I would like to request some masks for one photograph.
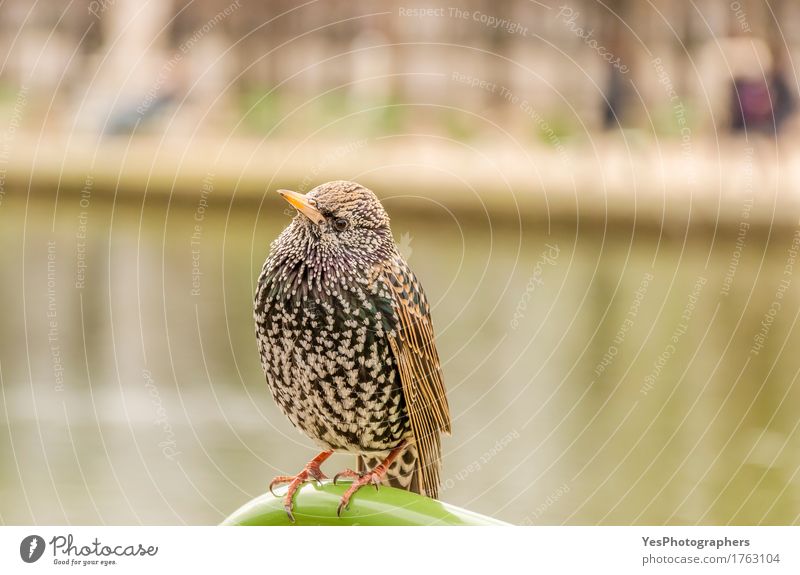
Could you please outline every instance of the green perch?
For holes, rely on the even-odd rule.
[[[334,485],[328,480],[321,484],[307,483],[296,492],[293,512],[297,525],[328,525],[351,526],[358,525],[381,526],[420,525],[510,525],[504,522],[409,492],[382,485],[379,490],[365,487],[359,490],[351,501],[348,509],[342,511],[341,517],[337,517],[336,512],[340,499],[349,484],[341,481]],[[277,497],[267,493],[252,500],[241,507],[223,521],[221,525],[280,526],[292,525],[283,506],[282,496],[286,489],[276,489]]]

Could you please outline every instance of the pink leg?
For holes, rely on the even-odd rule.
[[[273,479],[269,486],[270,492],[275,495],[273,489],[277,484],[288,483],[287,493],[284,497],[284,507],[291,521],[295,521],[292,511],[294,494],[301,485],[311,479],[318,481],[328,478],[321,472],[320,465],[329,458],[333,451],[323,451],[313,459],[295,476],[279,476]]]
[[[343,495],[337,510],[337,516],[341,516],[341,511],[349,506],[350,497],[363,486],[371,483],[378,489],[382,479],[385,475],[393,462],[405,447],[407,442],[403,441],[395,448],[390,452],[383,462],[370,471],[360,474],[350,469],[347,469],[337,474],[333,479],[334,485],[341,476],[355,479],[351,485]]]

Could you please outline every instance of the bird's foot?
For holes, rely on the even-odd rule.
[[[273,495],[277,496],[273,490],[276,485],[288,483],[287,491],[284,497],[284,508],[291,522],[294,523],[295,519],[292,512],[293,506],[293,496],[302,484],[311,480],[320,481],[327,478],[321,470],[320,465],[333,453],[331,451],[322,452],[313,459],[295,476],[279,476],[274,478],[269,485],[269,490]]]
[[[353,494],[365,485],[372,484],[378,490],[383,476],[386,472],[386,468],[381,464],[373,470],[365,473],[360,473],[347,469],[335,475],[333,481],[334,485],[341,478],[351,478],[354,480],[350,486],[343,495],[337,510],[337,516],[341,516],[342,509],[348,509],[350,499]]]
[[[348,508],[351,496],[363,486],[369,484],[373,484],[377,490],[392,463],[406,445],[406,441],[404,441],[391,451],[381,464],[377,466],[371,471],[363,473],[359,473],[349,469],[342,471],[334,476],[333,483],[336,484],[337,480],[342,477],[352,478],[354,480],[350,486],[343,495],[337,510],[337,516],[341,516],[342,510]]]

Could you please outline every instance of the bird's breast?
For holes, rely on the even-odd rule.
[[[389,450],[408,434],[409,428],[400,379],[388,338],[392,325],[392,307],[384,286],[369,282],[368,277],[359,279],[328,293],[309,290],[299,297],[266,297],[256,303],[257,332],[262,362],[273,397],[294,425],[325,447],[361,452]],[[264,293],[280,293],[280,290],[263,289]]]

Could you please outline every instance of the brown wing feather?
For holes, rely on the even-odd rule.
[[[441,448],[440,433],[451,433],[451,420],[427,301],[420,285],[404,261],[399,256],[395,261],[383,266],[384,279],[391,289],[398,326],[389,339],[398,366],[414,439],[417,447],[419,482],[425,495],[435,498],[438,494]]]

